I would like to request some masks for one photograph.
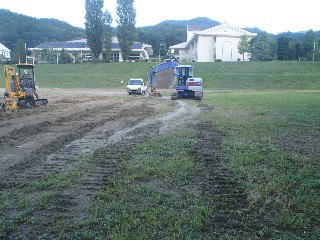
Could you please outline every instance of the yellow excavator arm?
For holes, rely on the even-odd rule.
[[[4,69],[5,78],[6,92],[7,93],[5,99],[5,110],[9,110],[13,111],[18,109],[17,100],[25,97],[25,93],[21,89],[19,77],[16,73],[15,69],[13,67],[9,66],[5,66]]]

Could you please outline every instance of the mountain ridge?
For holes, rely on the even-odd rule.
[[[48,41],[63,41],[75,39],[84,37],[85,33],[84,29],[78,28],[73,26],[69,23],[52,18],[36,18],[21,14],[15,13],[5,9],[0,9],[0,42],[7,46],[9,49],[13,50],[19,39],[23,40],[27,42],[28,47],[33,47],[43,42]]]

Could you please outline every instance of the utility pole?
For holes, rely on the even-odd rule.
[[[313,53],[313,63],[315,60],[315,55],[316,43],[314,39]]]
[[[25,41],[25,51],[26,63],[27,65],[27,43]]]
[[[59,52],[57,50],[57,56],[56,63],[58,66],[59,62]]]
[[[159,45],[159,54],[158,59],[159,57],[159,64],[161,61],[161,42]]]

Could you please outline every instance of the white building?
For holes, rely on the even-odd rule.
[[[7,59],[10,59],[10,54],[11,50],[10,50],[2,44],[0,42],[0,56],[1,56]]]
[[[34,48],[28,49],[33,52],[33,56],[36,56],[38,51],[45,49],[50,49],[56,51],[60,51],[64,50],[71,54],[78,54],[82,57],[83,61],[90,61],[92,58],[92,54],[86,39],[77,40],[62,42],[46,42],[39,45]],[[128,60],[138,60],[142,61],[145,60],[149,60],[153,52],[152,46],[144,43],[138,42],[134,42],[131,48],[131,53]],[[123,62],[122,54],[119,42],[117,37],[112,37],[112,61],[117,62]],[[100,58],[101,60],[106,58],[105,54],[101,53]]]
[[[239,53],[238,48],[239,43],[242,35],[246,35],[250,38],[256,35],[256,34],[228,24],[222,24],[215,27],[207,29],[208,30],[199,31],[188,27],[187,32],[187,41],[170,47],[171,54],[181,61],[211,62],[219,60],[226,61],[235,61],[242,60],[243,58],[242,54]],[[244,60],[247,61],[249,60],[249,55],[247,52],[244,56]]]

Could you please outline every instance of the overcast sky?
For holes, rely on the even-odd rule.
[[[290,31],[316,30],[320,30],[320,0],[263,0],[219,0],[221,1],[210,0],[135,0],[135,7],[137,11],[137,26],[143,26],[154,25],[164,20],[185,20],[197,17],[207,17],[222,22],[226,22],[241,27],[257,27],[268,32],[275,33]],[[84,4],[85,0],[0,0],[0,8],[4,8],[16,12],[39,18],[54,18],[65,21],[75,26],[84,27],[84,14],[85,16]],[[105,0],[105,6],[112,13],[114,20],[116,17],[116,0]]]

